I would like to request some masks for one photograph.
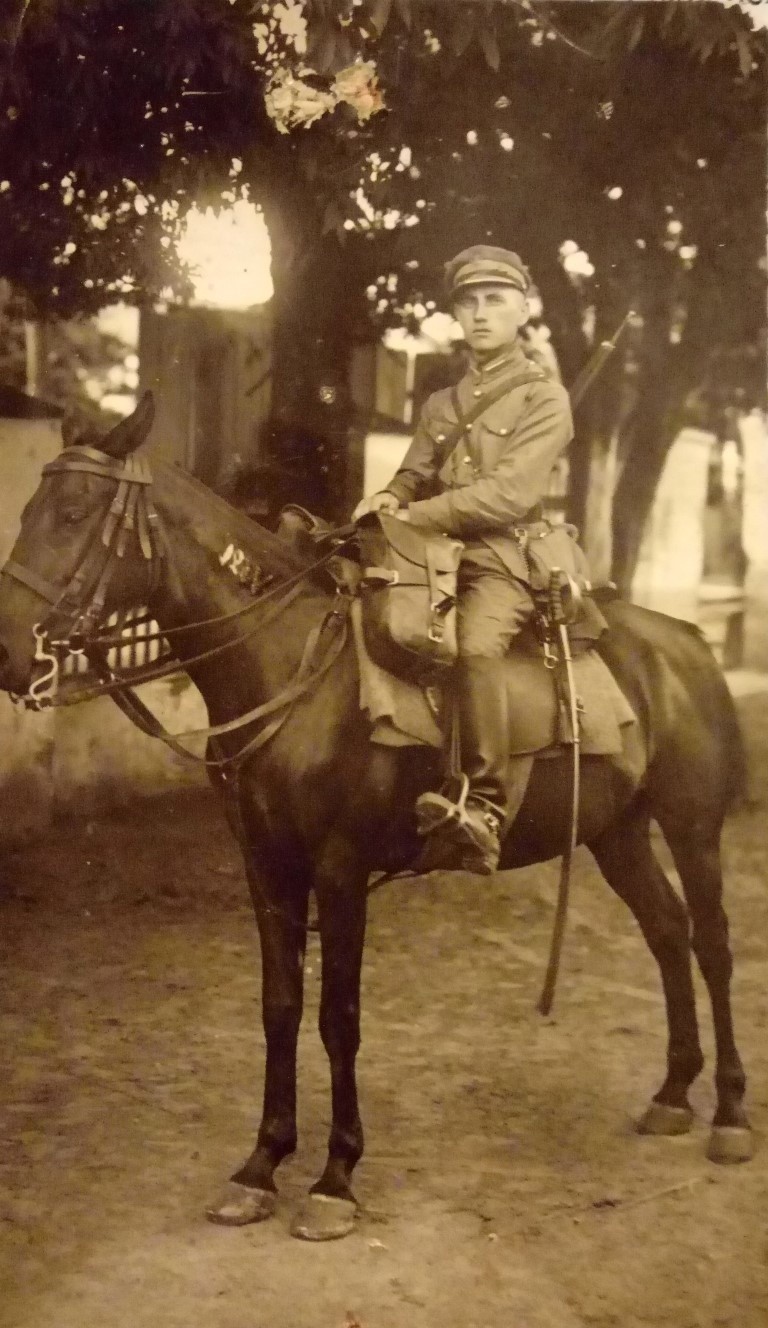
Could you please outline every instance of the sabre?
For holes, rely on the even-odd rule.
[[[562,596],[563,573],[556,567],[551,574],[549,588],[549,619],[557,628],[560,665],[565,676],[572,749],[572,774],[568,841],[562,857],[557,905],[548,966],[542,991],[537,1008],[542,1015],[548,1015],[552,1007],[564,938],[568,907],[572,859],[577,844],[580,791],[580,708],[576,690],[571,649]]]
[[[545,1016],[551,1012],[564,939],[570,890],[571,865],[578,838],[578,819],[580,788],[580,714],[573,669],[573,662],[562,595],[563,572],[556,567],[551,574],[549,589],[549,620],[556,626],[558,642],[558,661],[565,676],[572,745],[572,774],[568,841],[562,857],[556,910],[547,971],[537,1009]],[[578,375],[569,391],[572,408],[576,408],[616,348],[625,329],[636,315],[634,310],[629,309],[611,339],[602,341]]]

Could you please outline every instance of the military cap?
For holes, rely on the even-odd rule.
[[[445,283],[448,296],[452,298],[462,289],[470,286],[490,283],[508,285],[526,294],[531,284],[531,278],[527,268],[516,253],[499,247],[477,244],[462,251],[445,266]]]

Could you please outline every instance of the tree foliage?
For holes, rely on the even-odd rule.
[[[416,143],[420,135],[439,145],[436,121],[473,109],[480,86],[494,79],[507,92],[526,87],[554,68],[590,86],[622,78],[622,66],[646,43],[680,48],[697,60],[719,60],[748,82],[755,40],[741,11],[713,3],[628,6],[621,0],[582,6],[490,0],[307,0],[307,62],[318,88],[361,55],[376,60],[388,110],[362,126],[344,105],[308,129],[281,136],[267,113],[264,100],[276,67],[296,60],[295,48],[272,17],[294,5],[194,0],[40,0],[32,6],[13,0],[6,27],[0,119],[0,215],[3,238],[0,266],[32,294],[40,306],[67,312],[98,307],[106,295],[152,296],[170,285],[184,294],[184,281],[169,243],[178,216],[191,204],[215,204],[246,184],[255,199],[267,200],[291,179],[303,181],[322,229],[343,232],[358,184],[370,182],[369,154],[379,141]],[[255,34],[269,25],[268,44]],[[524,108],[516,97],[516,119]]]
[[[604,0],[582,5],[518,0],[308,0],[298,48],[296,0],[267,5],[259,0],[38,0],[32,7],[19,3],[7,28],[0,105],[0,267],[45,310],[89,312],[117,294],[137,301],[187,289],[171,240],[187,207],[224,204],[244,189],[264,207],[272,235],[276,285],[276,409],[283,432],[343,435],[345,366],[351,338],[371,325],[415,321],[439,298],[442,264],[461,244],[482,239],[520,247],[534,270],[567,379],[589,351],[591,319],[598,337],[633,303],[643,317],[628,343],[628,377],[610,372],[579,423],[585,486],[593,443],[621,424],[625,445],[622,532],[639,524],[625,510],[647,506],[673,423],[691,390],[744,345],[755,346],[763,321],[765,48],[739,7],[676,0],[647,6]],[[268,109],[282,69],[299,74],[317,104],[357,60],[372,61],[387,109],[361,117],[354,104],[334,98],[310,126],[283,133]],[[567,273],[559,249],[571,239],[595,270]]]

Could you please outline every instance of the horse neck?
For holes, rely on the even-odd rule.
[[[161,628],[188,626],[235,612],[248,604],[251,594],[234,576],[226,550],[239,551],[273,588],[305,572],[309,565],[287,544],[232,507],[184,471],[163,464],[156,466],[154,500],[165,530],[169,551],[160,590],[151,607]],[[205,698],[212,716],[227,718],[257,704],[280,689],[298,666],[309,630],[328,607],[330,596],[308,581],[297,596],[260,632],[258,624],[280,599],[279,591],[260,607],[232,621],[185,632],[174,640],[174,648]],[[190,661],[215,645],[239,642],[198,666]]]

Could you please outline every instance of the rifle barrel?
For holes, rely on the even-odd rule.
[[[618,342],[627,324],[634,316],[634,310],[629,310],[611,339],[602,341],[592,356],[579,373],[569,391],[572,408],[576,408],[591,385],[615,350]]]

